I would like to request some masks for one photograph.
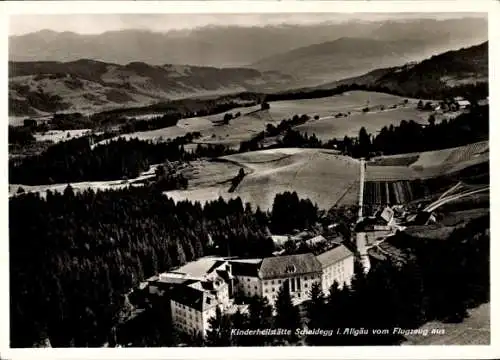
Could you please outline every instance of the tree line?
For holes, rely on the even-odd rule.
[[[472,107],[469,112],[463,113],[451,120],[443,119],[439,124],[433,115],[429,115],[428,124],[424,126],[412,120],[402,120],[399,126],[384,126],[374,135],[369,134],[365,127],[361,127],[357,137],[350,137],[346,136],[342,139],[332,139],[325,142],[318,139],[315,134],[309,135],[287,127],[283,136],[277,140],[276,144],[265,148],[282,147],[319,148],[335,149],[340,151],[345,155],[357,158],[362,157],[370,157],[376,155],[388,155],[435,150],[461,146],[489,139],[489,106]],[[266,136],[263,132],[261,138],[256,138],[245,143],[245,147],[239,149],[249,151],[263,149],[259,142]]]
[[[9,160],[9,183],[31,185],[93,181],[104,181],[136,178],[142,172],[148,170],[150,165],[171,162],[187,162],[204,157],[217,157],[233,153],[223,145],[199,145],[192,151],[185,150],[184,146],[192,142],[198,135],[190,133],[165,142],[156,142],[140,140],[136,138],[129,139],[119,138],[98,143],[103,137],[91,135],[54,144],[40,154],[31,156],[20,160]]]

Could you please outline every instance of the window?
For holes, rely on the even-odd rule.
[[[278,284],[281,284],[282,281],[280,280],[278,280]]]
[[[257,286],[253,287],[256,289],[254,290],[257,290]]]
[[[272,291],[273,292],[275,292],[275,288],[273,286]]]
[[[274,280],[273,281],[272,279],[271,284],[274,285]]]
[[[298,292],[298,298],[302,297],[301,296],[300,292],[299,294]]]
[[[308,284],[306,282],[304,285],[305,288],[308,288]]]

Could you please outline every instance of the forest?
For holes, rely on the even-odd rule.
[[[221,199],[205,204],[186,202],[175,203],[153,188],[130,188],[114,191],[99,191],[87,190],[76,194],[69,185],[63,194],[48,191],[45,199],[37,193],[29,193],[9,199],[9,208],[11,323],[11,347],[30,347],[48,337],[53,347],[99,347],[109,340],[110,330],[117,320],[124,303],[124,294],[148,277],[206,255],[227,255],[256,257],[270,255],[275,248],[267,232],[268,215],[258,209],[253,210],[238,199],[226,201]]]
[[[15,184],[33,185],[90,181],[104,181],[136,178],[142,172],[148,170],[150,165],[168,162],[183,161],[190,161],[203,157],[216,157],[233,153],[222,145],[199,145],[192,151],[185,150],[184,145],[191,143],[197,134],[188,133],[187,135],[164,142],[156,142],[139,140],[135,138],[127,140],[122,138],[111,140],[92,146],[92,142],[96,142],[100,139],[92,135],[58,143],[51,146],[39,155],[30,156],[20,160],[10,160],[9,165],[9,182]]]

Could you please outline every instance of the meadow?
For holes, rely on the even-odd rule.
[[[247,174],[233,193],[229,193],[229,184],[206,183],[192,186],[187,190],[179,190],[167,192],[166,195],[177,201],[188,199],[194,201],[204,201],[216,199],[220,196],[226,199],[240,196],[244,202],[249,202],[254,206],[258,206],[263,210],[270,210],[276,194],[288,191],[296,191],[299,197],[308,198],[322,208],[327,209],[336,204],[356,204],[359,187],[359,161],[340,155],[334,151],[318,149],[272,149],[238,154],[222,157],[221,160],[229,163],[231,176],[237,175],[234,166],[242,167]]]
[[[409,335],[403,345],[490,345],[490,303],[485,303],[476,308],[469,310],[469,317],[464,319],[462,323],[457,324],[434,321],[428,323],[419,328],[422,330],[427,330],[427,336],[419,335]],[[431,332],[434,328],[434,333]]]
[[[381,93],[362,91],[353,91],[346,93],[324,98],[278,101],[270,102],[270,109],[261,111],[259,106],[236,108],[226,112],[207,116],[182,119],[174,126],[151,131],[137,132],[125,135],[122,137],[159,141],[184,135],[189,132],[199,131],[202,136],[195,142],[205,144],[223,144],[236,149],[241,141],[252,139],[254,135],[264,130],[268,123],[276,125],[283,120],[291,118],[295,115],[308,115],[312,118],[306,123],[297,127],[299,131],[310,134],[315,133],[320,140],[328,140],[336,137],[353,136],[358,134],[360,127],[365,126],[369,132],[375,132],[385,125],[399,124],[402,119],[412,120],[425,124],[430,113],[417,110],[418,99],[407,99],[397,96]],[[241,116],[234,119],[227,125],[219,125],[214,123],[223,119],[226,113],[235,114],[239,112]],[[334,118],[337,113],[351,114],[346,117]],[[368,105],[372,111],[363,114],[362,109]],[[388,108],[397,104],[397,108],[392,109]],[[314,120],[314,116],[318,116],[319,120]]]
[[[489,145],[488,140],[460,147],[441,150],[400,155],[379,157],[371,160],[366,168],[364,190],[364,203],[369,204],[399,204],[406,203],[419,199],[427,198],[444,191],[455,184],[462,176],[461,171],[472,169],[469,175],[471,178],[484,176],[480,167],[489,161]]]

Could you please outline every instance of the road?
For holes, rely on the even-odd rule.
[[[489,191],[489,186],[485,186],[481,188],[473,190],[466,191],[461,193],[455,194],[438,199],[437,201],[427,206],[424,210],[424,211],[429,212],[431,212],[450,201],[457,200],[461,198],[485,191]]]

